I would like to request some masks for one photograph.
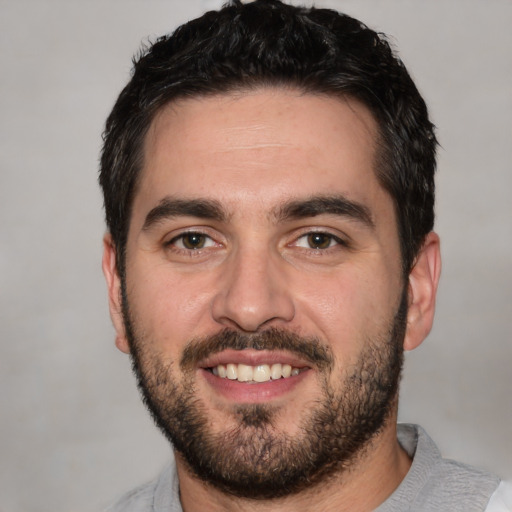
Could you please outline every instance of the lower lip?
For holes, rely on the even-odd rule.
[[[219,394],[231,401],[239,403],[261,403],[282,397],[293,390],[310,372],[310,370],[301,371],[298,375],[260,383],[249,383],[217,377],[207,370],[201,369],[200,371],[209,385]]]

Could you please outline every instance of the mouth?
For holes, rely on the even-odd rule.
[[[306,368],[293,367],[288,363],[261,364],[254,366],[243,364],[229,363],[227,364],[220,364],[214,367],[206,369],[214,375],[222,379],[235,380],[239,382],[256,383],[261,383],[283,379],[287,379],[299,375]]]
[[[225,397],[238,402],[250,403],[265,401],[282,396],[295,388],[312,369],[310,365],[286,352],[246,349],[244,350],[226,350],[209,358],[201,363],[199,369],[211,387]]]

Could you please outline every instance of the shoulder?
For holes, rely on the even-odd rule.
[[[105,512],[153,512],[153,507],[154,497],[157,480],[156,480],[138,487],[122,496],[115,504],[105,510]]]
[[[508,482],[502,481],[492,496],[485,511],[486,512],[512,512],[512,482]]]
[[[490,498],[499,486],[500,480],[496,475],[474,467],[451,460],[441,459],[434,467],[428,481],[422,489],[422,493],[427,500],[439,506],[448,503],[457,504],[459,510],[484,510]]]
[[[105,511],[106,512],[182,512],[179,497],[179,487],[177,474],[174,461],[172,461],[160,474],[157,478],[125,494],[120,500]]]
[[[452,460],[444,459],[433,441],[420,426],[412,425],[398,425],[398,438],[401,445],[413,460],[410,470],[400,485],[386,502],[379,508],[379,512],[415,511],[432,512],[448,511],[453,512],[483,512],[500,483],[500,478],[490,473]]]
[[[155,481],[136,488],[126,494],[116,503],[105,510],[105,512],[149,512],[153,510],[153,500],[155,492]]]

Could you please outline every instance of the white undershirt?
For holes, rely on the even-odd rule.
[[[512,482],[508,482],[502,481],[496,490],[493,494],[484,512],[512,512]]]

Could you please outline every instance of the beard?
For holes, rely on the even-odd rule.
[[[226,329],[212,336],[193,340],[187,345],[179,362],[180,372],[175,367],[176,363],[166,363],[155,349],[153,342],[137,330],[137,324],[130,314],[127,295],[123,292],[123,308],[125,327],[131,350],[132,365],[143,399],[155,422],[196,477],[224,492],[240,498],[257,499],[271,499],[296,494],[342,473],[353,466],[385,424],[395,407],[403,360],[403,341],[406,327],[407,297],[404,291],[400,305],[394,316],[378,337],[366,341],[356,363],[345,369],[335,369],[333,354],[329,347],[314,338],[305,338],[281,329],[273,328],[253,335]],[[238,350],[249,348],[257,350],[286,350],[313,364],[321,382],[321,396],[303,413],[297,434],[293,436],[279,431],[275,426],[280,409],[270,404],[240,404],[231,410],[235,425],[215,433],[210,426],[208,407],[196,394],[194,371],[199,360],[228,348]]]

